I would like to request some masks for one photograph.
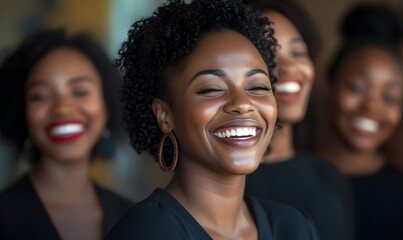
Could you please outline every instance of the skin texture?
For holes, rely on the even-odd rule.
[[[269,162],[281,161],[290,159],[294,154],[294,147],[292,144],[292,125],[302,120],[305,115],[309,96],[313,85],[315,74],[315,70],[311,59],[308,54],[308,49],[306,44],[300,33],[288,18],[277,12],[273,11],[269,11],[262,14],[274,22],[273,26],[279,45],[277,49],[276,62],[277,65],[274,73],[277,79],[274,87],[282,85],[285,83],[296,83],[301,86],[300,92],[292,93],[286,93],[278,91],[275,94],[278,106],[279,116],[282,126],[283,127],[275,132],[271,146],[270,154],[265,156],[264,161]]]
[[[168,88],[168,100],[155,99],[153,109],[163,133],[174,131],[180,147],[180,158],[174,178],[167,189],[192,215],[214,239],[257,239],[257,230],[252,217],[243,199],[245,175],[254,171],[258,166],[270,140],[273,132],[277,115],[276,102],[273,94],[266,64],[252,43],[241,34],[228,30],[210,33],[201,38],[193,51],[178,68],[168,70],[167,74]],[[222,139],[212,133],[226,129],[257,127],[257,137]]]
[[[380,146],[391,137],[396,128],[401,116],[402,80],[402,73],[396,60],[387,52],[377,47],[367,46],[349,55],[341,64],[337,73],[335,81],[329,92],[331,107],[331,129],[322,148],[321,153],[333,162],[347,175],[357,175],[375,172],[383,166],[383,160],[379,153]],[[372,130],[365,126],[359,119],[371,120],[369,127],[375,125]]]
[[[106,124],[107,115],[101,87],[101,79],[90,60],[76,50],[65,48],[59,48],[50,52],[39,61],[29,74],[26,84],[26,115],[30,138],[41,151],[40,159],[31,176],[35,188],[60,236],[64,239],[102,239],[102,214],[100,204],[97,199],[95,191],[88,174],[91,152],[96,142],[99,138]],[[80,135],[72,140],[62,141],[55,141],[48,133],[49,124],[67,120],[73,120],[84,124],[84,129]],[[77,216],[80,216],[80,221],[77,221]]]

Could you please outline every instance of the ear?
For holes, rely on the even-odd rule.
[[[153,100],[152,105],[152,109],[160,128],[163,133],[170,133],[172,130],[173,126],[171,118],[171,112],[169,107],[167,103],[157,98]]]

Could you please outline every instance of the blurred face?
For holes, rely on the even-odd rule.
[[[275,95],[279,109],[279,119],[285,123],[295,123],[300,121],[305,115],[307,104],[315,76],[315,72],[313,64],[308,54],[308,49],[306,44],[300,33],[288,18],[277,12],[270,11],[263,14],[274,22],[275,37],[277,38],[279,46],[277,49],[276,60],[277,65],[274,73],[277,78],[277,81],[274,86],[276,91]]]
[[[193,51],[185,60],[184,64],[171,72],[168,77],[169,91],[169,121],[176,136],[180,147],[180,161],[193,163],[219,172],[231,174],[247,174],[255,170],[259,164],[272,136],[277,114],[276,102],[272,91],[267,66],[258,51],[248,39],[236,32],[226,30],[216,33],[210,33],[201,38]]]
[[[67,48],[60,48],[50,52],[42,58],[32,70],[28,76],[26,87],[26,115],[30,138],[40,150],[42,155],[41,158],[48,158],[67,163],[77,161],[85,158],[89,158],[93,147],[99,138],[105,126],[107,117],[106,110],[103,97],[100,77],[90,60],[78,51]]]
[[[335,80],[335,84],[330,90],[334,105],[333,116],[335,127],[340,135],[350,148],[359,151],[374,151],[391,136],[399,121],[401,113],[402,81],[402,73],[395,59],[388,53],[381,49],[373,47],[365,47],[350,55],[342,62]]]

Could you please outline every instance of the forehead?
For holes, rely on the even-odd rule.
[[[230,30],[221,30],[223,31],[209,33],[201,37],[192,52],[184,61],[183,65],[187,70],[196,69],[214,69],[230,67],[241,64],[246,67],[259,67],[265,69],[267,72],[267,66],[259,52],[252,42],[244,36],[237,32]]]
[[[397,75],[396,77],[401,77],[401,72],[398,60],[390,53],[386,50],[379,47],[373,46],[366,46],[348,55],[343,62],[342,67],[349,69],[359,70],[363,72],[386,73]]]
[[[78,76],[82,75],[95,76],[99,79],[98,73],[94,65],[90,59],[83,54],[77,50],[71,48],[64,47],[58,48],[51,51],[42,57],[31,70],[28,76],[28,81],[38,79],[43,80],[51,80],[52,78],[64,76]]]

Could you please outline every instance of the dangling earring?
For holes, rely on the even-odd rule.
[[[160,167],[163,171],[170,172],[174,171],[175,168],[177,164],[178,158],[178,146],[177,141],[175,135],[171,132],[169,133],[165,133],[161,139],[160,142],[158,150],[158,160]],[[164,143],[167,137],[169,137],[171,140],[173,145],[173,149],[174,149],[172,162],[168,167],[166,164],[164,160],[164,156],[163,151],[164,147]]]

